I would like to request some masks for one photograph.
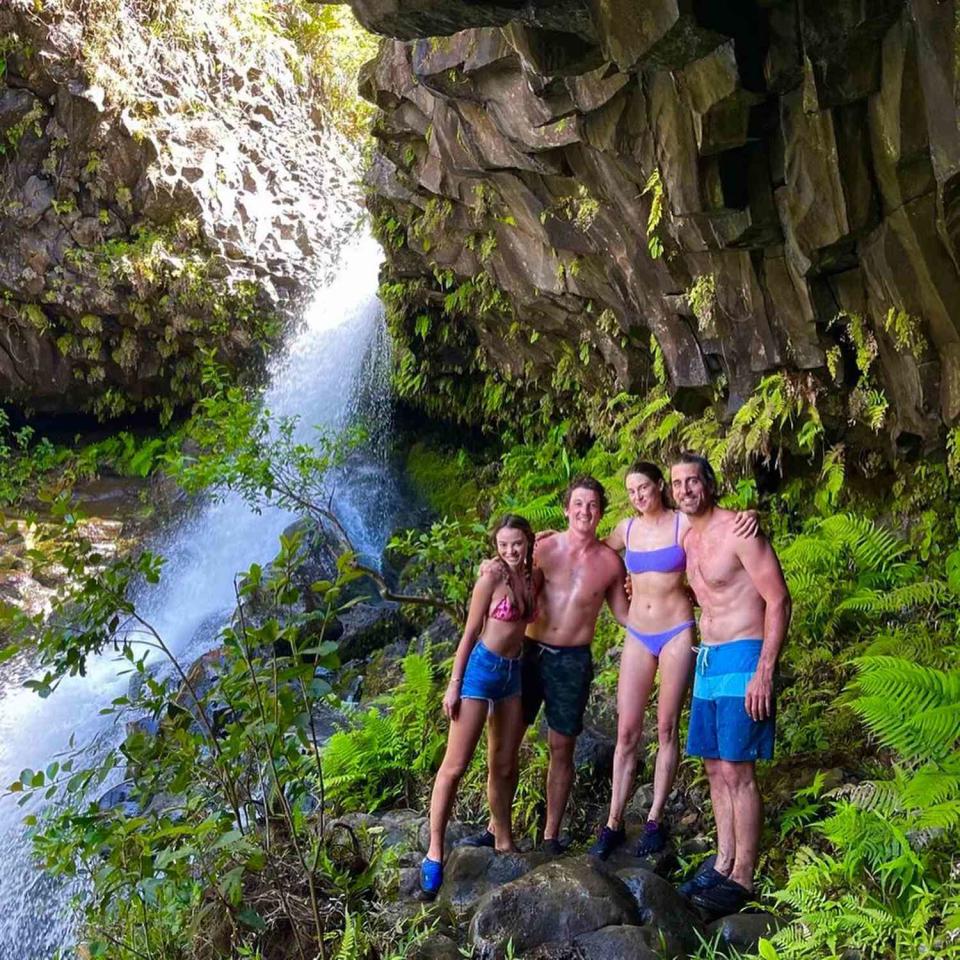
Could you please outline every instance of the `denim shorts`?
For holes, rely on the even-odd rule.
[[[461,698],[486,700],[492,705],[502,700],[519,695],[521,690],[521,657],[506,658],[492,652],[484,646],[481,638],[475,645],[470,655],[461,686]]]
[[[775,714],[762,721],[755,721],[746,713],[745,702],[746,689],[756,669],[762,646],[762,639],[742,639],[715,645],[700,645],[697,656],[686,753],[692,756],[730,761],[752,761],[772,758],[775,738]]]

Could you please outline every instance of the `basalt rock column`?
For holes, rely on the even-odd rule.
[[[960,412],[960,276],[958,272],[958,129],[954,87],[954,12],[934,0],[778,3],[576,2],[514,5],[357,0],[352,5],[363,23],[388,37],[361,79],[363,93],[380,108],[369,201],[388,254],[386,283],[409,396],[429,411],[479,422],[505,412],[489,399],[497,387],[548,414],[593,409],[620,390],[643,394],[651,384],[650,335],[662,351],[675,400],[694,404],[720,390],[732,412],[765,375],[781,370],[823,399],[837,426],[856,421],[869,387],[884,391],[883,435],[936,443]]]

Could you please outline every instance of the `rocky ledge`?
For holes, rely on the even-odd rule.
[[[702,916],[677,893],[672,883],[650,868],[658,864],[638,861],[624,853],[605,864],[585,855],[567,855],[553,859],[537,850],[501,856],[488,849],[448,847],[443,886],[434,907],[437,929],[411,956],[412,960],[456,960],[466,948],[489,960],[512,956],[534,960],[650,960],[660,957],[684,958],[696,953],[703,939],[740,951],[754,950],[760,937],[769,936],[780,924],[771,914],[760,911],[711,920]],[[367,833],[397,857],[399,869],[382,873],[378,883],[379,895],[398,916],[415,915],[424,905],[418,892],[419,862],[430,842],[426,818],[414,810],[397,810],[380,815],[352,814],[340,821],[361,834]],[[454,821],[448,833],[449,844],[476,828]]]
[[[206,0],[193,4],[188,15],[171,9],[151,20],[151,6],[88,5],[77,0],[40,4],[15,0],[0,7],[0,329],[0,398],[40,411],[92,410],[107,417],[138,407],[169,409],[195,395],[201,351],[214,350],[220,361],[234,367],[262,361],[266,347],[277,337],[287,310],[331,268],[340,239],[357,221],[354,152],[330,126],[295,45],[261,23],[239,23]]]
[[[927,0],[856,0],[704,3],[669,0],[571,0],[520,4],[433,0],[353,0],[351,5],[364,25],[389,37],[362,79],[362,92],[380,108],[370,201],[388,256],[384,287],[401,347],[401,389],[427,410],[478,422],[517,409],[497,401],[514,392],[547,415],[586,396],[608,399],[620,390],[643,394],[654,380],[651,334],[664,355],[670,390],[695,408],[718,389],[731,414],[765,374],[783,371],[796,393],[835,402],[833,423],[859,422],[909,445],[935,444],[960,413],[960,141],[955,93],[953,5]],[[872,419],[862,413],[873,403],[890,405]]]

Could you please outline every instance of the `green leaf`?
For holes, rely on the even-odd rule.
[[[779,956],[777,951],[769,940],[760,937],[757,947],[757,951],[762,960],[779,960]]]
[[[267,929],[267,925],[263,918],[252,908],[247,907],[242,909],[238,912],[238,919],[247,926],[258,931],[263,931]]]

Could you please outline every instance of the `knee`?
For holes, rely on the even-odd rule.
[[[551,742],[549,746],[550,761],[552,765],[564,767],[572,767],[573,765],[575,742]]]
[[[658,742],[661,747],[671,746],[677,742],[678,738],[678,725],[676,717],[658,719]]]
[[[720,768],[720,775],[728,790],[738,793],[745,790],[751,790],[755,788],[755,778],[753,765],[748,763],[723,763]]]
[[[490,763],[490,772],[495,779],[502,780],[509,780],[518,772],[518,764],[514,757],[510,756],[495,756]]]
[[[632,753],[636,751],[640,746],[642,735],[642,726],[639,724],[626,724],[618,727],[617,740],[617,749],[625,752]]]
[[[458,783],[464,774],[467,768],[467,764],[459,761],[453,761],[444,759],[438,772],[438,777],[453,783]]]

